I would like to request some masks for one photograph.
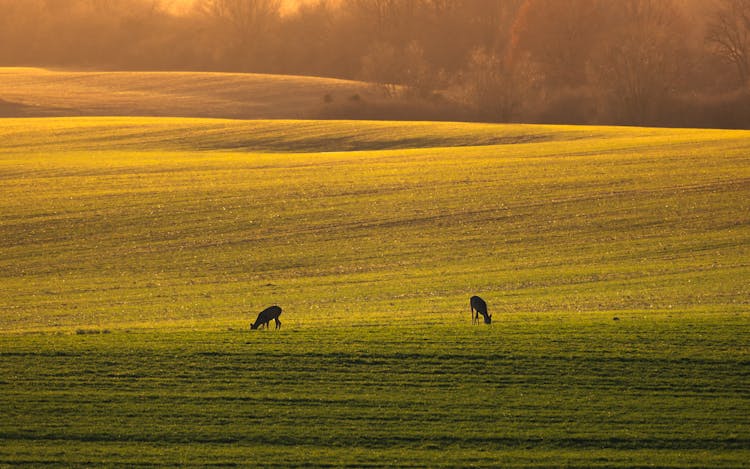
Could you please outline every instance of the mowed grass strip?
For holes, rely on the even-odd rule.
[[[322,328],[252,334],[244,330],[123,332],[70,335],[1,335],[4,417],[0,425],[0,464],[133,465],[406,466],[633,467],[742,467],[750,454],[747,317],[739,314],[691,314],[680,319],[659,314],[615,321],[600,314],[521,314],[498,318],[491,327],[415,325]]]
[[[747,311],[750,233],[750,133],[739,131],[372,122],[236,121],[181,119],[83,118],[79,119],[13,119],[0,121],[0,176],[2,183],[0,238],[0,329],[4,331],[166,325],[193,327],[239,326],[270,303],[282,304],[284,325],[301,328],[344,320],[348,323],[423,321],[458,323],[468,320],[468,296],[480,293],[497,313],[565,311]]]

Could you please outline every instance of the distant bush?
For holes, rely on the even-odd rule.
[[[112,332],[108,329],[76,329],[75,333],[78,335],[103,334],[108,334]]]
[[[530,120],[538,123],[561,124],[599,123],[602,119],[601,110],[597,105],[596,99],[591,92],[585,89],[566,89],[553,96],[548,97],[545,103],[540,106],[535,115],[529,116]]]
[[[674,99],[662,111],[661,120],[668,125],[684,127],[711,128],[723,128],[750,129],[750,88],[747,88],[717,95],[698,95],[682,96]]]
[[[23,116],[24,112],[26,106],[18,103],[6,101],[0,98],[0,117],[10,117]]]
[[[733,92],[718,94],[691,94],[660,97],[658,103],[653,103],[653,115],[637,124],[651,126],[707,128],[750,129],[750,89],[741,89]],[[563,90],[547,97],[544,101],[533,107],[531,111],[523,116],[523,121],[551,124],[631,125],[636,123],[619,117],[619,113],[612,102],[601,100],[599,96],[590,89],[581,88]]]

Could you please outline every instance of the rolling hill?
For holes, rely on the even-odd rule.
[[[0,330],[181,321],[230,321],[269,302],[284,302],[300,321],[319,321],[320,310],[333,317],[352,315],[366,322],[386,317],[397,322],[407,317],[453,317],[472,291],[489,294],[500,311],[658,311],[741,310],[747,306],[750,256],[748,133],[740,131],[334,121],[249,121],[148,118],[60,118],[0,120],[0,176],[3,180],[2,283]]]
[[[335,103],[344,102],[355,95],[373,97],[372,87],[365,83],[325,78],[272,75],[200,72],[108,72],[72,71],[31,68],[0,68],[0,117],[67,116],[163,116],[245,118],[309,118],[317,116],[324,106],[324,98],[327,94]]]

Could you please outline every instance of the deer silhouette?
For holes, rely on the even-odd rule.
[[[255,322],[249,327],[254,330],[264,325],[268,328],[271,320],[275,320],[275,329],[281,328],[281,321],[278,319],[283,310],[278,306],[274,305],[267,308],[260,312]]]
[[[492,316],[487,313],[487,304],[483,299],[478,296],[472,296],[470,299],[470,305],[472,316],[472,324],[478,324],[479,320],[479,314],[483,315],[485,324],[491,324]]]

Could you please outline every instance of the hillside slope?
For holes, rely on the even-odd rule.
[[[247,121],[148,118],[82,118],[74,119],[8,119],[0,121],[0,176],[4,193],[0,201],[0,331],[187,324],[209,328],[243,321],[265,304],[283,303],[287,328],[346,319],[345,324],[418,320],[446,324],[468,319],[468,296],[481,293],[496,313],[606,311],[621,315],[660,311],[746,311],[750,294],[746,280],[750,274],[750,132],[738,131],[331,121]]]
[[[335,102],[344,101],[355,95],[368,96],[372,89],[365,83],[325,78],[253,74],[198,72],[97,72],[53,70],[36,68],[0,68],[0,117],[66,116],[163,116],[245,118],[309,118],[318,114],[323,106],[325,96],[330,95]]]

